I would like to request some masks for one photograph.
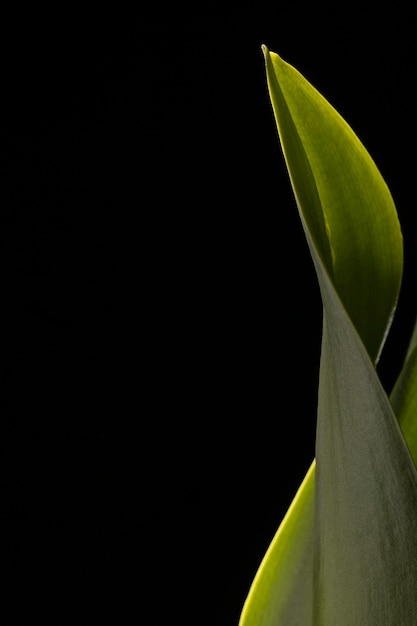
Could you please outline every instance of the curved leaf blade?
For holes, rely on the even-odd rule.
[[[312,624],[313,606],[313,560],[314,538],[313,532],[314,514],[314,484],[315,462],[313,461],[289,509],[271,543],[261,563],[242,611],[240,626],[280,625],[293,626]]]
[[[325,305],[319,418],[321,422],[320,453],[328,461],[321,464],[317,493],[325,493],[316,511],[317,527],[302,514],[296,503],[302,500],[305,512],[314,511],[314,471],[310,470],[267,552],[249,593],[241,619],[242,626],[265,624],[371,624],[400,617],[405,625],[412,622],[415,606],[408,593],[416,583],[416,568],[406,557],[415,552],[416,473],[393,414],[364,345],[372,359],[377,360],[395,308],[402,273],[402,238],[394,205],[388,189],[371,158],[347,124],[309,83],[294,69],[264,47],[269,89],[283,149],[300,214],[318,274],[323,301],[333,302],[327,315]],[[370,469],[368,482],[359,489],[354,472],[344,482],[342,469],[349,457],[341,444],[341,425],[352,422],[358,411],[364,418],[363,427],[369,434],[375,421],[382,430],[381,442],[375,444],[370,437],[363,443],[361,461],[366,466],[367,458],[363,451],[374,451],[380,462],[384,455],[382,451],[386,446],[389,462]],[[345,501],[356,507],[358,493],[376,496],[365,501],[364,511],[376,511],[375,503],[389,501],[388,524],[378,524],[375,540],[362,553],[360,540],[353,547],[354,551],[332,539],[339,520],[339,539],[345,529],[356,537],[369,530],[369,519],[363,518],[356,528],[354,516],[342,515],[327,496],[338,492],[341,483],[347,490]],[[382,577],[387,593],[381,602],[375,602],[378,569],[370,567],[369,584],[352,586],[346,595],[346,577],[339,575],[342,564],[354,572],[365,553],[372,559],[387,549],[394,559],[391,572]],[[358,368],[369,385],[368,397],[356,398],[356,404],[345,399],[347,409],[341,413],[337,428],[332,428],[329,406],[335,407],[348,388],[355,398],[354,383],[342,389],[341,378],[334,378],[341,358],[345,366],[339,371],[349,371],[356,358]],[[328,441],[335,434],[340,451],[338,470],[332,479],[332,470],[328,453]],[[344,600],[357,598],[358,609],[352,623],[352,607],[343,614]],[[340,324],[340,316],[345,321],[337,331],[328,332],[326,319],[337,319]],[[312,567],[314,542],[316,546],[315,591],[313,602]],[[334,145],[345,151],[346,159],[335,159]],[[397,510],[401,511],[400,531],[396,534],[394,521]],[[381,479],[388,465],[393,471],[387,484]],[[282,580],[287,572],[292,591],[287,590]],[[406,527],[399,549],[395,549],[397,534],[402,535]],[[334,126],[323,132],[321,125],[323,121]],[[354,359],[344,348],[354,346]],[[329,537],[322,551],[322,534]],[[376,307],[371,312],[369,294]],[[330,480],[330,489],[323,488]],[[352,440],[347,448],[352,452]],[[377,492],[373,494],[376,479]],[[298,549],[293,549],[299,539]]]
[[[410,342],[404,365],[395,384],[390,397],[392,407],[396,416],[410,452],[413,458],[415,464],[417,467],[417,323],[416,323]]]
[[[401,282],[403,257],[402,238],[395,206],[388,188],[370,155],[352,130],[340,115],[300,73],[264,46],[269,90],[283,150],[299,210],[325,268],[331,278],[340,297],[373,360],[377,359],[393,315]]]
[[[389,401],[381,385],[373,364],[317,255],[315,261],[323,298],[324,316],[320,377],[316,453],[317,465],[315,503],[314,604],[314,624],[364,625],[391,624],[414,625],[417,612],[417,473]],[[315,250],[311,247],[314,259]]]

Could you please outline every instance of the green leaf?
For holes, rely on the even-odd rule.
[[[411,339],[404,365],[393,389],[390,398],[392,407],[397,418],[409,449],[414,461],[417,466],[417,322],[416,324]]]
[[[402,239],[397,215],[391,195],[373,160],[352,130],[336,111],[298,71],[265,48],[265,52],[269,90],[286,162],[304,226],[308,231],[316,249],[343,303],[363,340],[372,359],[376,359],[379,354],[393,314],[400,287],[403,260]]]
[[[313,462],[270,546],[258,570],[242,612],[240,623],[242,626],[279,625],[291,626],[312,624],[313,596],[313,554],[314,538],[313,534],[314,512],[314,484],[315,462]]]
[[[293,68],[264,47],[269,90],[283,150],[300,215],[319,281],[324,310],[316,453],[317,461],[316,478],[313,464],[259,569],[242,612],[241,626],[275,625],[344,625],[414,624],[417,609],[417,473],[392,409],[374,368],[390,325],[398,296],[402,270],[402,241],[396,210],[389,191],[372,159],[352,130],[327,101]],[[404,399],[412,393],[407,391],[397,403],[406,414]],[[411,353],[408,372],[415,372]]]
[[[324,304],[324,318],[319,393],[316,456],[314,587],[314,624],[366,625],[389,624],[414,625],[417,609],[417,473],[392,409],[362,342],[319,261],[315,259]]]

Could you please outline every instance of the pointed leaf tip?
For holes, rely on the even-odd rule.
[[[283,151],[300,214],[306,231],[372,359],[377,360],[390,325],[397,301],[401,281],[403,256],[401,231],[393,199],[387,186],[370,155],[348,124],[325,98],[294,68],[275,53],[267,51],[266,56],[266,69],[269,91]]]

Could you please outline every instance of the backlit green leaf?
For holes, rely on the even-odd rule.
[[[292,626],[312,624],[313,597],[314,491],[315,462],[313,462],[297,494],[277,532],[263,560],[252,585],[250,593],[243,609],[240,622],[241,626],[281,625]]]
[[[416,466],[417,466],[417,323],[416,323],[404,365],[395,385],[390,397],[391,403],[399,423],[407,444]]]
[[[403,254],[399,222],[391,194],[371,157],[352,130],[337,112],[299,72],[265,48],[268,85],[285,159],[303,222],[326,269],[341,299],[373,360],[377,358],[393,314],[401,281]]]
[[[324,310],[316,453],[317,467],[313,464],[263,560],[242,612],[241,626],[270,625],[337,626],[395,624],[414,625],[417,606],[417,474],[392,408],[376,374],[375,365],[390,325],[400,286],[402,267],[402,240],[395,207],[388,189],[372,159],[352,130],[328,102],[292,67],[264,47],[269,90],[283,150],[300,215],[319,281]],[[413,345],[392,399],[410,450],[414,453],[417,447],[415,433],[417,358]]]

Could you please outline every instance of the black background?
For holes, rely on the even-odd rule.
[[[379,370],[388,391],[396,377],[417,310],[412,270],[416,265],[413,144],[415,140],[414,107],[415,47],[412,18],[401,11],[377,14],[373,11],[303,9],[291,3],[244,3],[234,7],[210,4],[186,12],[176,9],[121,13],[49,12],[6,17],[2,22],[0,150],[1,157],[2,383],[2,558],[8,582],[5,598],[12,599],[16,624],[31,623],[37,616],[59,623],[95,623],[104,616],[147,624],[181,623],[236,624],[245,597],[260,560],[314,455],[315,414],[321,331],[321,307],[317,285],[282,158],[268,98],[261,47],[262,42],[300,70],[346,118],[374,157],[394,196],[405,238],[405,273],[398,310]]]

